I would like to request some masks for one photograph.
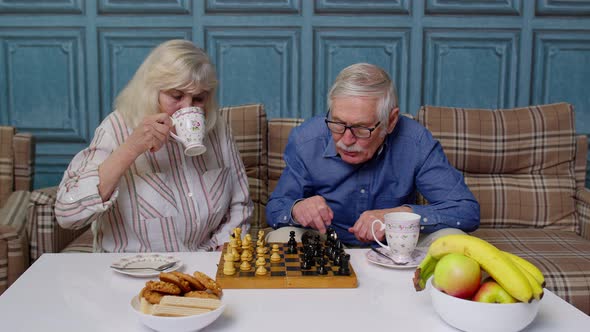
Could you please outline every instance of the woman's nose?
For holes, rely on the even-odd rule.
[[[192,106],[192,98],[188,96],[187,96],[183,98],[182,99],[180,102],[180,107],[183,108],[184,108]]]

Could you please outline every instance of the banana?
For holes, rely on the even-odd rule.
[[[499,249],[486,241],[473,236],[462,234],[453,234],[444,236],[434,241],[431,245],[428,252],[433,259],[438,260],[445,255],[451,253],[459,253],[472,258],[478,262],[483,270],[484,270],[513,297],[522,302],[531,302],[533,298],[533,291],[527,278],[513,262],[503,255]]]
[[[417,268],[414,275],[413,281],[416,291],[420,291],[424,289],[427,281],[433,274],[438,260],[434,259],[430,254],[427,254]]]
[[[546,283],[545,284],[545,279],[541,271],[533,264],[527,260],[516,255],[505,251],[503,253],[512,260],[512,262],[516,265],[529,272],[536,280],[541,287],[545,287]]]
[[[532,293],[533,291],[533,296],[536,300],[540,300],[543,296],[544,295],[543,288],[534,277],[532,274],[519,265],[515,263],[514,265],[523,273],[527,279],[531,287]],[[509,260],[511,260],[510,259],[507,252],[502,251],[501,253]]]

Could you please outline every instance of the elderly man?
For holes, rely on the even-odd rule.
[[[456,228],[467,232],[474,231],[479,225],[479,205],[465,183],[462,174],[450,165],[438,141],[434,139],[429,131],[414,120],[400,116],[394,84],[384,70],[371,64],[359,63],[345,68],[337,77],[328,95],[328,112],[325,117],[313,117],[291,132],[284,155],[286,166],[266,208],[267,221],[274,229],[286,226],[312,228],[324,234],[329,224],[334,228],[340,240],[347,246],[362,246],[374,241],[371,230],[373,220],[382,219],[386,213],[397,211],[413,212],[419,214],[422,233],[431,233],[447,228]],[[420,192],[428,201],[429,205],[416,205],[416,192]],[[376,231],[380,240],[384,239],[384,231]],[[281,234],[288,234],[283,228]]]

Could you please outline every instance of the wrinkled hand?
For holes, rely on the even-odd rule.
[[[326,231],[326,226],[330,225],[333,218],[333,212],[327,204],[325,200],[322,196],[317,195],[310,197],[298,202],[293,206],[292,215],[296,222],[303,226],[313,228],[324,234]]]
[[[139,155],[143,154],[147,150],[154,152],[158,151],[166,142],[170,131],[173,125],[169,116],[165,112],[152,115],[146,116],[133,132],[126,142],[130,145],[131,149]]]
[[[397,208],[378,210],[370,210],[363,212],[353,226],[348,229],[349,232],[353,233],[358,240],[362,242],[371,242],[375,241],[371,229],[373,221],[377,219],[384,221],[384,215],[391,212],[411,212],[413,211],[410,207],[402,206]],[[384,241],[385,235],[385,231],[379,227],[375,227],[375,234],[379,241]]]

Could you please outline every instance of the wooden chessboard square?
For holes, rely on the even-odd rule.
[[[286,270],[289,271],[300,271],[301,269],[299,265],[295,266],[286,266]]]
[[[270,274],[271,277],[282,277],[286,276],[286,272],[284,271],[271,271]]]
[[[284,260],[286,263],[297,262],[297,263],[301,261],[300,260],[299,258],[285,258]]]
[[[251,277],[255,276],[255,272],[253,271],[240,271],[239,274],[240,277]]]

